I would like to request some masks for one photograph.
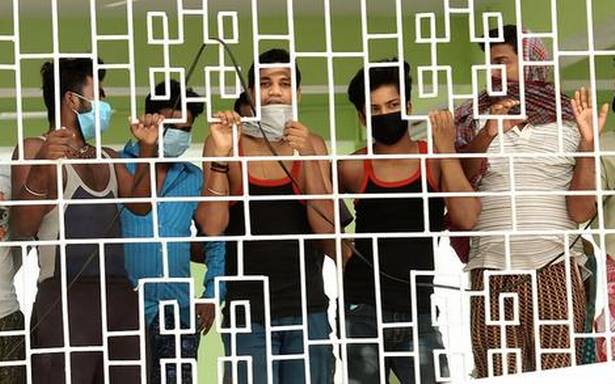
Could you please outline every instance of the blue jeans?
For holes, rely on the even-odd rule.
[[[273,361],[273,371],[270,371],[267,362],[267,353],[276,356],[291,354],[300,354],[304,352],[303,337],[302,331],[291,331],[271,332],[271,351],[267,351],[265,341],[265,329],[262,324],[254,322],[251,325],[252,333],[246,334],[237,334],[236,356],[244,356],[248,355],[252,357],[253,384],[267,383],[268,374],[273,375],[273,384],[305,384],[305,361],[301,359]],[[332,383],[334,360],[331,345],[316,345],[309,348],[311,383],[325,384]],[[308,314],[308,335],[310,340],[328,340],[331,332],[326,312]],[[238,378],[234,381],[232,375],[233,370],[231,364],[225,363],[224,383],[233,383],[242,384],[247,383],[247,368],[244,362],[238,363]],[[272,320],[272,326],[298,325],[302,322],[301,317],[285,317]],[[226,355],[231,356],[231,342],[229,334],[223,334],[223,339]]]
[[[147,330],[148,352],[148,374],[149,378],[148,383],[157,384],[162,383],[160,360],[164,358],[172,358],[176,357],[175,346],[175,337],[171,335],[161,335],[159,320],[160,316],[156,316],[154,320]],[[179,382],[175,363],[166,365],[166,373],[167,383],[174,383],[178,382],[184,384],[196,383],[192,376],[192,369],[190,364],[181,364],[181,377]],[[196,334],[181,336],[181,352],[182,358],[192,358],[196,359],[201,335],[197,332]],[[172,311],[168,311],[165,315],[165,320],[167,328],[172,330],[174,322]],[[189,329],[189,325],[181,323],[180,329]]]
[[[363,384],[380,383],[380,376],[378,352],[378,344],[353,344],[347,345],[348,357],[348,364],[349,384]],[[444,349],[440,333],[431,326],[431,316],[427,314],[418,314],[419,338],[418,342],[420,367],[420,383],[436,383],[435,366],[432,350],[437,349]],[[366,304],[350,305],[346,309],[346,323],[347,337],[354,338],[377,338],[376,307]],[[383,333],[384,337],[384,351],[389,352],[411,352],[413,348],[413,337],[412,328],[385,328]],[[402,384],[415,383],[414,362],[414,357],[386,357],[385,362],[385,378],[387,382],[392,371]],[[383,310],[382,314],[384,323],[411,321],[411,315],[408,313]],[[448,377],[448,368],[445,356],[440,356],[440,369],[442,377]]]

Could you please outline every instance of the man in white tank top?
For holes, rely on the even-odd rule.
[[[104,89],[95,87],[93,62],[89,59],[64,59],[59,60],[60,84],[60,100],[56,99],[53,62],[45,63],[41,70],[44,100],[48,111],[49,131],[42,137],[24,139],[22,148],[25,160],[97,159],[89,162],[45,165],[13,165],[12,170],[12,192],[15,200],[59,200],[43,205],[14,206],[11,211],[11,232],[14,239],[50,241],[50,244],[37,244],[41,269],[30,329],[33,349],[52,348],[54,352],[37,354],[32,359],[33,383],[65,383],[66,379],[64,353],[69,346],[106,346],[109,360],[138,360],[140,356],[138,336],[109,337],[107,332],[134,331],[139,328],[137,295],[131,288],[124,267],[123,245],[106,243],[99,250],[98,239],[121,238],[117,198],[150,197],[149,165],[140,162],[133,177],[123,164],[105,162],[111,157],[119,157],[113,150],[104,148],[98,159],[95,147],[87,143],[98,137],[109,127],[111,108],[104,100]],[[104,368],[102,351],[98,353],[71,353],[71,382],[80,383],[103,382],[105,375],[114,383],[133,383],[139,381],[140,369],[138,365]],[[131,123],[130,129],[140,147],[141,157],[153,157],[156,152],[159,127],[163,120],[162,115],[143,115],[140,120]],[[134,204],[126,203],[126,207],[137,214],[146,214],[152,208],[149,203]],[[104,71],[99,71],[99,82],[104,78]],[[19,159],[19,147],[14,154],[14,159]],[[68,330],[70,337],[67,345],[65,334]],[[76,199],[89,201],[76,204]],[[102,279],[106,290],[101,292]],[[63,188],[56,187],[59,179]],[[101,100],[96,101],[96,90]],[[102,204],[95,200],[108,200]]]

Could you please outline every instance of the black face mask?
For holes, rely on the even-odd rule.
[[[379,143],[386,145],[392,145],[401,140],[408,130],[408,123],[402,119],[401,111],[392,113],[372,116],[372,137]]]

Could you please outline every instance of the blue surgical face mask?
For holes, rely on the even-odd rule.
[[[192,141],[192,134],[183,130],[175,128],[168,128],[164,136],[164,157],[178,157],[185,153],[190,146]]]
[[[74,111],[77,115],[82,135],[85,141],[88,141],[96,137],[96,110],[99,110],[100,124],[100,131],[101,135],[109,128],[111,116],[111,108],[110,104],[104,101],[100,100],[97,102],[94,100],[90,100],[76,93],[73,93],[78,97],[91,103],[92,109],[87,112],[82,112]]]

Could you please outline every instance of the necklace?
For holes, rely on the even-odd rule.
[[[78,149],[73,149],[75,157],[78,158],[82,159],[93,158],[95,157],[92,151],[95,148],[90,145],[86,143],[85,145]]]

